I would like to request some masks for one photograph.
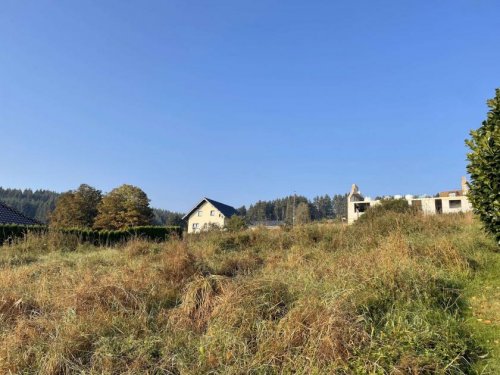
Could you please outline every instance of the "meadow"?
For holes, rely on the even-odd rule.
[[[307,224],[290,229],[231,232],[210,232],[157,243],[137,239],[112,247],[93,247],[67,235],[32,235],[0,248],[0,373],[25,374],[328,374],[444,374],[495,373],[498,368],[498,322],[476,314],[499,314],[494,305],[488,313],[481,312],[476,300],[498,294],[498,247],[471,214],[429,216],[407,213],[388,213],[348,226],[340,224]],[[485,287],[496,288],[482,294]]]

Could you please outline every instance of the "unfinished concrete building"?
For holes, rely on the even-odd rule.
[[[385,197],[382,199],[403,199],[407,200],[409,204],[425,214],[441,214],[463,212],[467,212],[472,210],[472,206],[467,198],[468,186],[465,177],[462,177],[461,186],[461,190],[444,191],[433,197],[427,196],[418,196],[408,195],[402,196],[398,195],[391,197]],[[348,196],[348,223],[351,224],[356,220],[370,207],[380,204],[381,200],[372,200],[368,197],[364,197],[359,190],[358,186],[353,184],[350,192]]]

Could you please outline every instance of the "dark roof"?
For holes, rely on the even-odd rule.
[[[211,203],[214,207],[218,209],[224,216],[229,218],[230,217],[237,214],[237,210],[233,207],[219,202],[205,197],[191,210],[182,218],[185,219],[191,215],[202,203],[207,202]]]
[[[0,201],[0,224],[7,224],[30,225],[34,225],[41,224],[37,220],[30,218],[18,211],[13,208],[8,206]]]

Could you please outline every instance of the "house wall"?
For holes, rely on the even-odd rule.
[[[205,201],[197,210],[192,213],[188,220],[188,233],[196,233],[206,229],[211,225],[217,225],[222,228],[225,224],[225,219],[224,215],[210,203]],[[193,228],[193,224],[198,224],[198,228]],[[210,215],[211,211],[214,211],[214,216]],[[200,210],[201,212],[201,216],[197,215]]]
[[[467,212],[472,210],[472,206],[468,200],[466,196],[459,196],[457,197],[453,197],[441,198],[443,203],[443,213],[452,213],[463,212]],[[461,202],[461,207],[457,208],[454,208],[450,207],[450,201],[454,201],[452,200],[460,200]]]
[[[370,206],[370,207],[376,205],[380,204],[380,200],[371,200],[369,201],[349,201],[348,204],[348,210],[347,214],[348,224],[352,223],[360,217],[364,213],[360,212],[356,212],[356,204],[366,204]]]
[[[415,200],[421,201],[422,212],[429,215],[436,214],[436,200],[441,200],[442,204],[442,213],[445,214],[450,213],[467,212],[472,211],[472,206],[466,196],[455,196],[457,197],[417,198],[406,199],[411,206]],[[348,202],[348,224],[350,224],[357,220],[364,213],[356,212],[355,205],[361,203],[369,203],[371,207],[380,203],[379,199],[374,201],[368,201]],[[450,207],[450,201],[460,201],[460,207]]]

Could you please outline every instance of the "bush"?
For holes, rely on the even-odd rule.
[[[413,212],[413,209],[408,203],[405,199],[388,199],[384,200],[380,200],[380,204],[372,206],[356,221],[360,224],[367,223],[372,223],[377,220],[382,220],[381,218],[385,216],[391,216],[391,214],[397,214],[396,216],[400,216],[399,214],[403,214]]]
[[[226,223],[225,228],[229,231],[233,232],[241,230],[246,228],[247,226],[244,220],[244,219],[239,216],[235,215],[233,215],[233,216],[226,220]]]

